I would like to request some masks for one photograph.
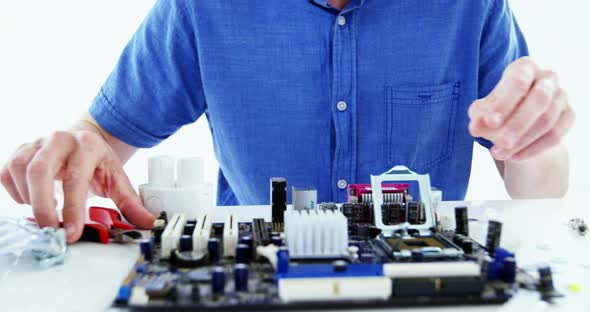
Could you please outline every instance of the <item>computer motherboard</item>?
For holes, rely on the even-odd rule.
[[[534,277],[518,268],[514,253],[500,247],[502,223],[490,220],[485,246],[469,238],[469,220],[466,207],[455,207],[455,229],[441,229],[428,176],[414,173],[404,167],[396,167],[383,175],[371,176],[371,184],[349,184],[349,202],[340,204],[317,202],[317,191],[312,188],[292,188],[292,205],[287,205],[287,179],[274,177],[270,181],[270,197],[271,223],[257,217],[248,222],[239,222],[235,214],[228,215],[223,223],[214,223],[210,213],[202,212],[194,219],[179,211],[169,216],[164,209],[155,222],[149,239],[140,242],[140,258],[120,287],[113,304],[114,309],[148,310],[171,309],[217,310],[300,310],[312,308],[363,309],[423,305],[499,304],[510,299],[521,286],[537,289],[545,300],[560,295],[553,289],[551,271],[548,267],[539,268],[539,276]]]

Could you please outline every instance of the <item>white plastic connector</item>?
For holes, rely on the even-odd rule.
[[[178,247],[179,241],[181,236],[183,232],[184,226],[186,222],[186,218],[185,214],[177,213],[170,219],[167,226],[162,234],[161,243],[161,257],[165,259],[169,258],[172,251]]]
[[[256,251],[257,255],[261,256],[267,259],[272,266],[276,271],[277,268],[277,264],[278,260],[277,253],[279,251],[279,247],[278,247],[273,244],[270,244],[266,246],[257,246]]]
[[[238,233],[239,231],[237,217],[232,213],[227,216],[224,224],[223,237],[223,243],[224,257],[234,257],[236,253],[236,248],[238,240]]]
[[[210,237],[212,225],[212,220],[210,214],[205,214],[198,218],[197,219],[197,223],[192,237],[193,241],[193,251],[198,252],[207,252],[207,247],[208,241]]]
[[[336,278],[284,278],[278,280],[279,297],[286,302],[332,301],[362,299],[363,300],[386,300],[391,296],[392,290],[392,282],[390,278],[386,277],[340,277]]]
[[[301,211],[289,210],[285,212],[285,223],[284,227],[286,244],[289,249],[290,256],[294,258],[317,257],[336,257],[348,255],[348,227],[346,217],[339,211],[322,210],[318,211],[313,210],[311,211],[305,210]]]
[[[431,262],[409,263],[387,263],[383,264],[384,275],[390,278],[408,278],[431,277],[456,277],[479,276],[481,273],[481,268],[477,263],[468,261],[462,262]]]
[[[203,160],[197,157],[184,158],[177,160],[177,178],[175,181],[175,162],[173,158],[168,156],[158,156],[149,158],[148,163],[148,183],[139,186],[139,192],[145,207],[149,211],[156,217],[161,211],[165,210],[170,214],[181,212],[186,213],[189,218],[194,218],[212,207],[213,203],[213,189],[212,184],[203,182]]]
[[[131,290],[131,294],[129,300],[129,304],[132,305],[144,305],[148,304],[149,300],[149,297],[144,287],[138,286],[134,286]]]
[[[434,212],[432,202],[430,179],[428,174],[421,175],[414,172],[403,166],[396,166],[381,175],[371,175],[371,182],[374,214],[375,226],[383,231],[385,235],[389,235],[397,229],[410,227],[425,232],[430,232],[430,228],[436,225]],[[420,201],[425,205],[425,223],[417,225],[407,223],[398,225],[384,225],[382,215],[383,194],[382,187],[384,183],[397,182],[417,181],[420,194]]]

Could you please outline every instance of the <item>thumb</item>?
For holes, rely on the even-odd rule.
[[[145,209],[140,198],[132,186],[127,176],[122,169],[118,169],[114,175],[113,178],[109,196],[115,203],[126,219],[134,225],[142,229],[150,229],[153,225],[155,218],[149,211]]]

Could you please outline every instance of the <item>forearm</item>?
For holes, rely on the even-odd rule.
[[[138,149],[138,148],[127,144],[113,136],[103,129],[98,124],[90,114],[85,113],[80,120],[73,125],[70,130],[73,131],[90,131],[94,132],[98,134],[102,137],[115,153],[119,158],[123,164],[127,162]]]
[[[510,196],[515,199],[528,198],[548,198],[563,197],[568,190],[569,180],[569,158],[567,150],[562,143],[534,157],[527,160],[518,162],[509,160],[501,162],[497,162],[498,168],[502,174],[506,189]]]

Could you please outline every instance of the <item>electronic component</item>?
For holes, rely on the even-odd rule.
[[[176,249],[179,243],[180,237],[182,235],[186,218],[185,214],[177,213],[171,218],[169,223],[164,231],[162,235],[161,250],[161,257],[165,259],[170,257],[172,250]]]
[[[348,201],[352,203],[358,203],[356,202],[367,203],[372,203],[373,199],[372,194],[372,188],[370,184],[348,184]],[[405,202],[407,195],[406,191],[409,187],[409,184],[400,183],[396,184],[384,184],[382,190],[384,197],[384,203],[397,202]]]
[[[151,240],[140,242],[141,256],[119,289],[113,306],[118,308],[156,310],[174,309],[201,310],[302,310],[326,308],[369,308],[418,305],[499,303],[508,300],[523,283],[525,274],[530,279],[526,284],[537,288],[546,301],[561,295],[553,289],[550,269],[539,271],[539,279],[518,268],[515,254],[500,247],[501,224],[493,220],[490,224],[485,247],[469,237],[467,210],[463,207],[456,207],[455,225],[439,231],[435,211],[440,192],[432,193],[427,175],[418,175],[399,165],[383,175],[371,177],[372,185],[349,187],[350,197],[357,200],[342,204],[322,203],[316,206],[317,196],[315,189],[293,189],[294,209],[283,210],[282,224],[275,204],[282,204],[283,193],[277,194],[280,200],[273,199],[273,180],[271,180],[271,201],[272,223],[258,217],[249,222],[238,223],[239,214],[226,215],[223,223],[213,223],[211,215],[205,212],[193,219],[188,215],[173,213],[169,220],[164,212],[154,223]],[[280,180],[274,180],[276,186],[284,190]]]
[[[290,210],[285,213],[285,240],[290,252],[290,256],[294,258],[317,257],[327,258],[334,257],[341,257],[347,254],[348,238],[347,221],[345,216],[340,211],[322,210],[318,211],[300,210]]]
[[[249,271],[248,266],[242,263],[241,263],[234,265],[234,280],[235,290],[238,291],[247,291],[248,289],[248,285]]]
[[[294,210],[316,210],[317,200],[317,190],[314,188],[302,188],[292,187],[292,202]]]
[[[462,206],[458,207],[455,207],[455,220],[456,226],[455,233],[467,236],[469,235],[469,224],[467,208],[466,206]]]
[[[488,230],[486,242],[486,248],[488,252],[491,256],[494,256],[496,248],[498,248],[500,243],[502,226],[502,223],[498,222],[499,221],[490,220],[488,223]]]
[[[212,222],[211,218],[208,214],[204,214],[202,217],[198,218],[193,235],[193,250],[200,252],[204,252],[207,248],[207,243],[211,235]]]
[[[273,177],[270,181],[271,206],[272,218],[272,224],[282,224],[284,221],[284,212],[287,208],[287,179],[278,177]]]
[[[265,223],[264,219],[260,218],[254,218],[252,222],[253,245],[254,247],[255,248],[259,246],[265,246],[269,244],[270,244],[270,239],[269,232]]]
[[[229,214],[226,219],[224,224],[223,233],[223,251],[224,257],[235,257],[236,248],[238,241],[238,222],[237,217],[233,214]]]
[[[587,234],[588,230],[588,227],[586,223],[583,219],[577,218],[573,218],[575,219],[571,219],[568,223],[572,229],[576,231],[579,235],[583,236]]]

